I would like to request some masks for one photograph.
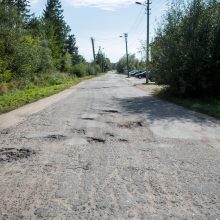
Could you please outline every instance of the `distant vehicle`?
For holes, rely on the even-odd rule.
[[[138,78],[140,79],[145,77],[146,79],[146,71],[143,71],[139,73],[134,76]]]
[[[133,70],[129,72],[129,76],[132,76],[138,72],[138,70]]]
[[[137,71],[138,70],[131,70],[133,71],[129,71],[129,75],[130,75]]]
[[[141,70],[135,70],[131,75],[131,76],[135,76],[140,73],[144,71]]]
[[[140,79],[142,78],[146,78],[146,75],[147,77],[150,82],[153,81],[153,73],[149,71],[149,72],[144,71],[142,72],[137,74],[134,76]]]

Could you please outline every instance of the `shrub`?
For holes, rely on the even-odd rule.
[[[6,83],[0,83],[0,95],[2,95],[8,92],[9,88],[8,90],[8,84]]]
[[[88,68],[87,64],[83,63],[82,63],[75,65],[73,68],[73,69],[72,73],[78,77],[80,77],[84,76],[88,74]]]
[[[5,70],[2,72],[0,72],[0,82],[9,82],[12,78],[12,74],[10,70]]]
[[[219,24],[220,20],[220,9],[219,2],[214,0],[193,0],[184,7],[183,5],[173,6],[166,15],[165,20],[157,33],[155,41],[151,44],[153,61],[152,60],[153,70],[159,83],[167,84],[172,92],[179,95],[193,97],[191,96],[200,97],[209,96],[220,97],[220,61],[220,28]]]

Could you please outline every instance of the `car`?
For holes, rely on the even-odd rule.
[[[131,76],[135,75],[138,71],[139,70],[133,70],[129,72],[129,76]]]
[[[140,73],[144,71],[141,70],[137,70],[131,74],[131,76],[135,76]]]
[[[145,77],[146,79],[146,71],[141,71],[143,72],[140,72],[134,76],[140,79]]]
[[[133,73],[137,71],[135,70],[131,70],[130,72],[129,70],[129,75],[133,74]]]

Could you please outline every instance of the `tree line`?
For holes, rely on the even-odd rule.
[[[220,15],[220,0],[193,0],[188,3],[184,3],[184,1],[176,1],[168,11],[157,31],[155,39],[151,45],[152,57],[150,68],[155,74],[156,79],[158,83],[168,85],[168,89],[171,93],[182,96],[195,97],[220,97]]]
[[[39,18],[30,13],[30,4],[28,0],[0,0],[0,84],[10,84],[11,87],[16,87],[19,81],[19,86],[25,86],[30,81],[37,81],[48,73],[53,71],[68,72],[80,76],[86,73],[91,74],[96,73],[100,68],[86,62],[84,58],[79,54],[75,36],[71,33],[71,29],[64,19],[62,6],[60,0],[48,0],[42,15]]]

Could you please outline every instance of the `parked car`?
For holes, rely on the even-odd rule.
[[[146,79],[146,71],[141,71],[143,72],[140,72],[134,76],[140,79],[145,77]]]
[[[129,72],[130,77],[131,76],[134,76],[139,70],[133,70]]]
[[[137,71],[133,72],[131,76],[135,76],[140,73],[144,71],[140,70],[135,70]]]
[[[131,70],[133,71],[129,71],[129,75],[130,75],[136,72],[138,70]]]

